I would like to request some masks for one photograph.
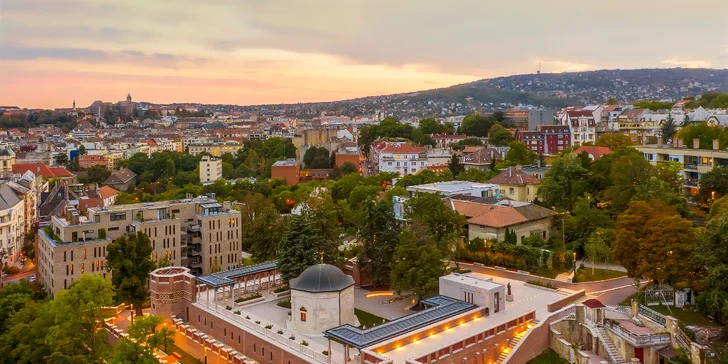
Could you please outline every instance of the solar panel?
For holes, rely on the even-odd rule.
[[[430,307],[420,312],[413,314],[367,329],[361,329],[348,324],[327,330],[324,333],[327,338],[331,338],[339,340],[359,349],[365,348],[401,335],[419,328],[427,326],[445,319],[473,309],[477,307],[476,305],[444,296],[436,296],[421,301],[426,305]]]

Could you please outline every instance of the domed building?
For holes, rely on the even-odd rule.
[[[290,281],[291,295],[291,304],[293,329],[305,333],[316,335],[321,335],[325,330],[345,324],[355,324],[356,318],[354,310],[354,279],[350,276],[345,274],[337,267],[327,264],[318,264],[308,268],[296,278]]]

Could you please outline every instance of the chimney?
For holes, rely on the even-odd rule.
[[[663,138],[661,137],[657,137],[657,145],[658,147],[662,147],[663,145]]]
[[[694,138],[693,141],[693,149],[700,149],[700,140],[698,138]]]
[[[719,141],[718,139],[714,139],[712,143],[713,150],[718,150],[720,149],[719,145]]]

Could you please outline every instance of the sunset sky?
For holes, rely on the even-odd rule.
[[[612,68],[678,67],[728,68],[728,0],[700,0],[689,2],[669,0],[526,0],[514,1],[346,0],[340,1],[296,0],[0,0],[0,104],[32,108],[70,107],[73,98],[81,108],[96,100],[119,101],[130,92],[135,101],[253,104],[325,101],[436,88],[496,76],[535,72],[540,59],[544,73]]]

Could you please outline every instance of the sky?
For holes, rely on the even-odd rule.
[[[78,107],[86,107],[96,100],[116,102],[131,94],[134,100],[158,103],[184,102],[250,105],[254,104],[328,101],[437,88],[492,77],[536,72],[540,61],[543,73],[604,69],[691,67],[728,68],[728,0],[608,0],[518,0],[504,1],[482,0],[259,0],[0,0],[0,104],[32,108],[69,107],[75,98]]]

